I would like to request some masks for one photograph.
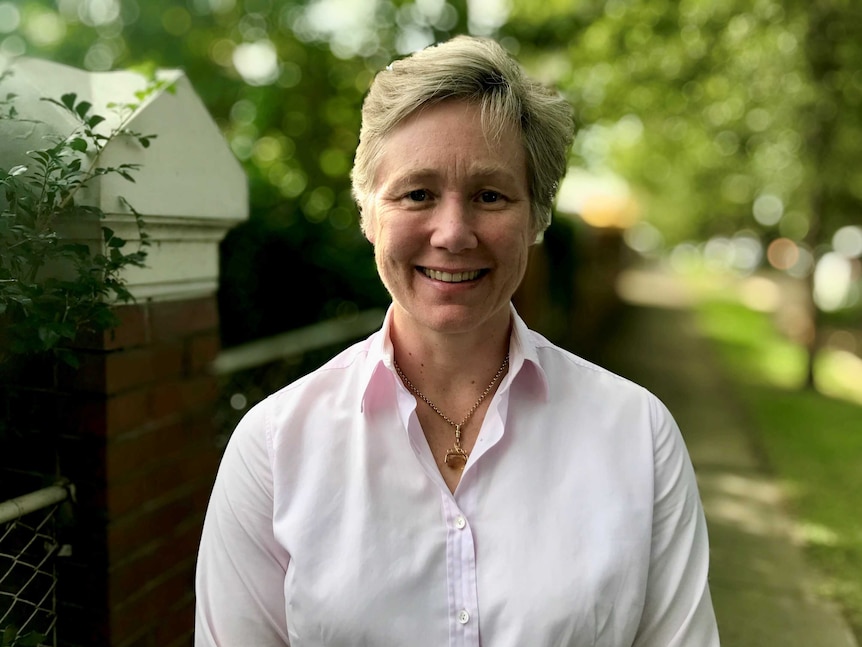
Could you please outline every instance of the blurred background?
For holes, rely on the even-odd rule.
[[[558,88],[575,105],[578,131],[570,173],[561,191],[558,210],[576,225],[623,230],[627,247],[649,258],[667,257],[674,267],[689,269],[696,265],[748,274],[765,267],[812,284],[812,311],[790,324],[803,341],[814,343],[814,329],[820,322],[858,318],[862,185],[862,49],[860,11],[852,2],[703,1],[669,2],[489,0],[458,1],[289,0],[1,0],[0,5],[0,52],[10,57],[27,54],[94,70],[183,68],[246,169],[251,185],[251,218],[224,241],[221,333],[227,346],[386,301],[357,228],[357,214],[349,193],[348,174],[356,141],[361,100],[373,74],[394,58],[460,32],[493,36],[517,56],[533,75]],[[308,268],[301,281],[290,282],[291,300],[267,298],[286,290],[284,278]]]
[[[827,577],[814,587],[862,634],[862,525],[857,496],[862,490],[862,117],[862,6],[850,0],[648,0],[451,0],[0,0],[0,54],[40,57],[90,70],[183,68],[249,176],[251,218],[231,231],[221,244],[219,306],[222,347],[229,348],[316,323],[387,306],[388,299],[376,275],[370,246],[360,234],[348,178],[358,134],[361,100],[374,74],[392,60],[460,32],[494,37],[518,58],[532,75],[559,89],[574,107],[578,130],[567,177],[560,189],[556,217],[518,303],[530,320],[556,342],[648,381],[634,366],[652,358],[620,356],[619,349],[652,347],[658,337],[677,339],[687,324],[708,346],[680,359],[720,370],[729,386],[704,393],[720,408],[739,407],[746,443],[759,468],[784,486],[782,499],[798,520],[793,540]],[[226,384],[225,410],[217,414],[226,433],[249,404],[287,379],[282,364]],[[685,312],[685,320],[661,319],[640,327],[644,310],[670,308]],[[323,362],[335,349],[325,348],[292,363],[295,375]],[[673,400],[666,367],[648,387]],[[537,302],[536,285],[547,295]]]
[[[183,67],[247,171],[251,184],[251,219],[225,241],[223,302],[231,303],[222,320],[224,343],[230,345],[385,300],[356,226],[357,214],[349,194],[348,174],[356,141],[361,100],[373,74],[394,58],[461,32],[493,36],[517,56],[532,74],[559,88],[575,107],[578,131],[570,173],[560,197],[559,210],[591,226],[624,228],[627,247],[652,258],[665,253],[676,268],[697,264],[749,273],[764,266],[813,283],[814,305],[829,320],[858,316],[862,186],[862,45],[859,8],[851,2],[701,1],[670,2],[489,0],[457,1],[289,0],[1,0],[0,5],[0,52],[10,57],[27,54],[90,69]],[[289,301],[262,297],[285,291],[284,277],[314,267],[289,289],[306,307],[289,308]],[[799,334],[810,339],[812,330],[799,320]]]

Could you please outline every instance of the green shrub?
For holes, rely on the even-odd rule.
[[[68,344],[82,331],[103,331],[116,325],[117,319],[111,308],[113,302],[127,302],[132,298],[123,278],[123,270],[130,266],[144,266],[149,242],[141,216],[123,199],[124,204],[135,217],[141,241],[133,251],[128,250],[127,242],[105,226],[101,227],[103,238],[101,248],[93,249],[89,245],[64,239],[57,229],[65,221],[105,218],[105,214],[100,208],[79,203],[76,199],[80,191],[97,178],[106,175],[118,175],[131,182],[139,166],[131,163],[104,167],[100,162],[103,151],[114,139],[130,137],[146,148],[156,135],[143,135],[127,128],[131,117],[144,98],[164,87],[164,83],[154,81],[136,95],[138,103],[108,105],[118,115],[118,125],[106,133],[97,128],[106,118],[94,113],[90,103],[79,99],[75,93],[64,94],[60,99],[44,98],[73,117],[75,127],[67,135],[48,137],[44,147],[26,152],[26,157],[10,168],[0,168],[0,316],[0,365],[24,356],[52,354],[56,359],[74,366],[78,360]],[[36,123],[17,112],[14,93],[0,94],[0,120]],[[0,75],[0,88],[10,72]]]

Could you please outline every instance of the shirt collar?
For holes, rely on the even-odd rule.
[[[391,304],[386,313],[381,329],[370,336],[361,383],[365,386],[361,400],[362,412],[389,383],[394,372],[394,353],[390,333],[393,311]]]
[[[510,339],[510,369],[505,383],[510,386],[517,379],[531,382],[535,393],[546,401],[550,392],[546,373],[539,360],[536,343],[538,336],[529,329],[512,304],[509,305],[513,323]],[[394,307],[390,306],[387,312],[380,330],[370,337],[361,384],[365,384],[361,404],[362,412],[383,391],[391,385],[396,374],[394,368],[394,353],[390,333]]]
[[[537,341],[544,339],[529,329],[512,304],[509,304],[513,323],[510,339],[510,358],[509,383],[513,384],[516,379],[531,383],[532,389],[545,402],[549,397],[549,386],[546,372],[542,366],[538,356]]]

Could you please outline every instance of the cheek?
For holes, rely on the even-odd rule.
[[[396,257],[411,256],[422,244],[425,239],[421,230],[415,221],[404,214],[380,212],[377,216],[373,235],[377,247],[381,248],[386,255]]]
[[[529,261],[530,245],[525,241],[520,241],[520,244],[518,244],[512,254],[513,262],[515,269],[513,277],[519,284],[522,281],[526,273]]]
[[[526,265],[530,250],[531,245],[533,241],[528,232],[513,233],[504,243],[508,252],[509,257],[513,259],[519,266]]]

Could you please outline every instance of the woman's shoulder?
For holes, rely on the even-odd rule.
[[[630,391],[634,394],[641,394],[648,393],[643,387],[632,380],[608,369],[571,351],[557,345],[533,330],[529,331],[531,344],[535,350],[539,364],[546,373],[550,382],[556,381],[569,382],[570,380],[582,383],[594,384],[598,387],[607,387],[619,390]]]
[[[364,371],[374,337],[373,336],[358,342],[341,351],[316,369],[275,391],[264,400],[274,404],[289,401],[294,398],[301,398],[310,390],[328,389],[332,384],[340,387],[353,376],[359,377]]]

